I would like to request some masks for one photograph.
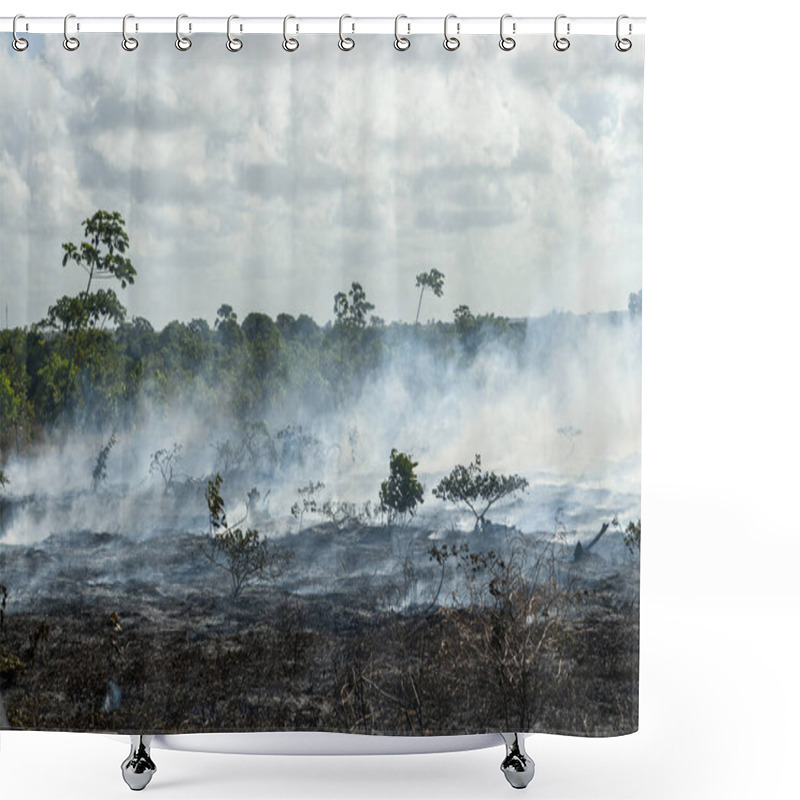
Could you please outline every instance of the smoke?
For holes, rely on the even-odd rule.
[[[451,348],[433,346],[434,326],[386,328],[382,359],[353,396],[335,406],[306,391],[302,375],[289,374],[287,394],[246,420],[234,414],[209,413],[196,386],[164,403],[140,396],[108,455],[106,478],[92,491],[92,469],[111,432],[61,429],[28,454],[10,459],[4,470],[11,481],[0,517],[0,542],[28,545],[73,531],[108,532],[138,539],[169,533],[207,533],[208,517],[203,496],[206,480],[220,471],[230,521],[242,518],[276,536],[298,532],[298,523],[289,513],[299,487],[321,481],[320,499],[358,503],[376,502],[392,448],[411,454],[426,492],[418,523],[471,528],[470,515],[434,499],[430,489],[457,464],[468,464],[478,452],[486,469],[523,475],[530,482],[527,492],[492,509],[491,519],[532,532],[552,530],[555,514],[561,511],[572,530],[595,528],[598,519],[639,517],[641,386],[641,317],[622,312],[606,314],[552,314],[496,330],[484,325],[470,341],[459,341],[450,328]],[[153,464],[153,454],[177,446],[169,484]],[[309,514],[303,525],[321,522]],[[197,378],[207,388],[209,377]],[[247,493],[257,489],[248,505]]]

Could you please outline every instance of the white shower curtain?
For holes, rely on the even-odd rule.
[[[638,725],[641,367],[642,36],[625,52],[611,35],[577,37],[560,53],[549,36],[525,36],[505,52],[495,36],[471,36],[450,52],[435,35],[418,35],[400,52],[389,35],[353,35],[354,48],[342,51],[332,35],[300,35],[292,53],[278,34],[243,36],[239,52],[226,50],[224,35],[196,34],[183,52],[172,34],[143,34],[132,53],[120,48],[120,35],[86,33],[71,53],[57,34],[31,34],[21,53],[4,34],[0,59],[0,728],[163,732],[311,730],[433,736],[515,730],[598,736],[632,732]]]

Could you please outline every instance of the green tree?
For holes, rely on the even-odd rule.
[[[238,319],[237,315],[229,304],[223,304],[217,311],[217,317],[215,321],[214,326],[223,345],[230,347],[240,344],[242,340],[242,331],[238,324]]]
[[[0,462],[13,448],[19,456],[24,447],[30,443],[34,417],[34,409],[30,399],[31,380],[29,370],[29,363],[34,364],[36,347],[28,347],[29,334],[20,328],[0,330]]]
[[[113,290],[109,289],[91,293],[92,281],[116,279],[124,290],[128,284],[133,284],[136,272],[129,258],[124,256],[129,247],[129,240],[125,228],[125,223],[119,212],[110,212],[99,210],[92,216],[83,221],[85,240],[78,246],[71,242],[62,244],[63,251],[62,268],[72,261],[83,269],[88,275],[86,289],[76,297],[62,297],[49,310],[44,326],[60,328],[65,341],[71,333],[65,387],[62,400],[66,401],[71,391],[74,378],[73,367],[76,357],[76,347],[81,333],[86,326],[95,327],[111,320],[118,324],[124,319],[125,312]]]
[[[433,490],[434,496],[441,500],[465,504],[476,517],[475,530],[485,525],[485,515],[494,504],[504,498],[526,489],[528,485],[528,480],[519,475],[501,475],[482,470],[480,454],[476,454],[474,461],[467,466],[457,465]]]
[[[20,401],[16,394],[12,385],[11,381],[4,371],[0,371],[0,430],[2,438],[0,441],[0,452],[9,444],[3,440],[6,438],[6,433],[16,428],[16,423],[19,413]]]
[[[416,287],[420,289],[419,301],[415,320],[415,324],[418,324],[422,300],[425,289],[429,287],[436,297],[443,297],[443,287],[445,275],[437,269],[433,267],[430,271],[421,273],[416,276]]]
[[[376,308],[373,304],[367,301],[365,291],[359,282],[353,282],[348,293],[338,292],[334,298],[334,312],[336,319],[336,324],[348,328],[365,328],[367,323],[369,312]]]
[[[246,316],[241,326],[247,345],[250,383],[255,384],[253,388],[257,388],[260,396],[270,387],[270,381],[279,363],[281,334],[278,327],[271,317],[266,314],[254,311]]]
[[[418,505],[423,503],[424,488],[414,472],[419,462],[414,462],[410,455],[393,448],[390,455],[389,463],[390,471],[389,478],[381,483],[379,495],[381,511],[387,514],[387,524],[395,524],[399,521],[405,521],[408,516],[413,517]]]
[[[463,304],[454,309],[454,322],[457,333],[463,339],[474,333],[478,326],[478,322],[468,306]]]
[[[72,329],[74,338],[80,334],[79,326],[102,329],[111,321],[117,327],[124,322],[126,312],[114,291],[109,288],[77,297],[62,296],[48,309],[48,313],[41,326],[53,329],[65,335]]]

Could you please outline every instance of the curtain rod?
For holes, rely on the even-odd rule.
[[[559,23],[570,35],[593,34],[615,35],[617,18],[562,16]],[[69,19],[69,33],[122,33],[122,17],[82,17],[77,15]],[[344,22],[345,33],[384,34],[395,34],[395,17],[368,17],[348,16]],[[450,28],[456,35],[495,34],[499,33],[500,15],[496,17],[455,17],[450,20]],[[340,30],[339,17],[298,17],[291,18],[289,30],[294,34],[338,34]],[[554,17],[511,17],[506,20],[506,31],[511,35],[554,34]],[[267,34],[282,34],[284,30],[284,17],[242,17],[235,18],[233,29],[236,33]],[[129,18],[127,26],[128,33],[176,33],[176,17],[133,17]],[[443,34],[444,17],[402,17],[398,23],[401,35],[428,34]],[[181,20],[181,33],[227,33],[228,17],[199,17],[188,15]],[[64,33],[64,17],[21,17],[17,23],[17,33]],[[646,17],[631,17],[624,20],[625,35],[644,34]],[[0,17],[0,31],[11,32],[13,28],[13,17]]]

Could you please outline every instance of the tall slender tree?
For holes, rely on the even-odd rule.
[[[71,335],[69,347],[69,357],[63,401],[67,401],[73,382],[73,367],[78,339],[85,326],[95,324],[109,318],[119,323],[124,319],[125,311],[113,290],[102,290],[92,293],[92,285],[95,280],[117,279],[123,289],[129,284],[133,284],[136,272],[129,258],[123,257],[129,247],[129,240],[121,213],[98,210],[93,216],[83,221],[85,240],[78,246],[71,242],[62,244],[63,251],[62,268],[72,260],[88,274],[86,288],[75,298],[63,297],[49,309],[47,321],[50,325],[61,323],[64,337]]]
[[[421,273],[416,276],[416,287],[420,288],[420,293],[417,311],[415,320],[415,324],[418,324],[422,300],[425,289],[428,288],[438,297],[443,297],[443,287],[445,275],[439,269],[434,268],[429,271]]]

